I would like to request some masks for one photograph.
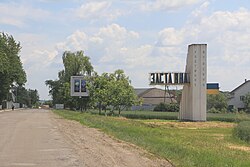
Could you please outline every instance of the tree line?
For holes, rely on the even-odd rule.
[[[219,94],[209,95],[207,95],[207,108],[208,112],[215,113],[219,113],[234,112],[238,112],[238,109],[234,108],[229,108],[228,103],[227,104],[229,97],[230,99],[230,93],[228,92],[220,92]],[[250,93],[247,93],[244,97],[243,95],[244,110],[242,110],[243,112],[250,113]]]
[[[53,107],[56,104],[64,104],[64,107],[69,109],[78,110],[83,103],[84,109],[89,108],[95,108],[99,110],[99,113],[104,110],[106,114],[107,109],[111,111],[111,114],[114,110],[118,110],[120,115],[121,111],[133,105],[137,105],[141,104],[142,100],[137,97],[132,86],[128,76],[126,76],[123,70],[119,69],[111,73],[105,72],[99,75],[97,72],[95,72],[93,67],[88,56],[84,55],[84,51],[79,51],[75,52],[65,51],[62,57],[64,69],[58,72],[58,80],[46,80],[45,83],[49,88],[49,93],[52,98]],[[212,112],[216,113],[225,112],[229,111],[227,102],[229,97],[229,93],[223,93],[221,92],[217,95],[207,95],[207,108],[208,112]],[[89,91],[89,98],[84,98],[74,97],[70,96],[70,82],[71,76],[85,76],[87,83],[87,88]],[[246,107],[246,111],[249,112],[250,110],[250,94],[245,97],[244,103]],[[181,91],[177,91],[177,97],[178,105],[181,97]],[[174,106],[176,111],[178,110],[178,106]]]
[[[39,98],[37,90],[33,90],[31,89],[27,90],[24,86],[24,85],[27,81],[27,79],[25,71],[23,68],[20,58],[19,54],[21,50],[21,44],[14,39],[13,36],[7,34],[2,32],[1,34],[0,32],[0,105],[1,105],[3,101],[10,101],[14,100],[16,102],[24,104],[28,106],[31,106],[38,102]],[[13,99],[12,94],[16,96],[15,100]]]
[[[120,112],[125,109],[135,104],[139,104],[140,102],[135,93],[128,76],[126,76],[123,70],[119,69],[111,73],[103,73],[100,75],[96,72],[95,72],[93,67],[88,56],[84,55],[84,51],[79,51],[75,52],[65,51],[62,57],[64,69],[58,72],[58,80],[46,80],[45,83],[49,88],[49,93],[51,96],[53,105],[58,104],[64,104],[64,107],[77,110],[83,103],[84,109],[89,108],[95,108],[99,109],[99,114],[104,109],[105,113],[108,108],[112,111],[116,109]],[[87,88],[89,92],[89,98],[84,98],[74,97],[70,96],[70,80],[71,76],[84,76],[86,80],[87,84]]]

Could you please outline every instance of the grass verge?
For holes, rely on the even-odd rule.
[[[136,144],[154,154],[170,160],[175,166],[182,166],[186,167],[197,166],[209,167],[218,166],[250,166],[250,144],[235,139],[231,137],[234,124],[232,123],[218,122],[196,123],[188,123],[175,121],[153,120],[134,120],[116,117],[106,117],[87,113],[83,113],[61,110],[56,110],[53,112],[67,119],[75,120],[85,125],[99,129],[119,139]]]
[[[121,111],[121,116],[132,119],[153,119],[172,120],[178,120],[178,112],[162,112],[144,111],[123,111],[122,113]],[[250,114],[230,113],[207,113],[207,120],[210,121],[218,121],[229,122],[233,122],[250,121]],[[97,114],[100,113],[96,110],[91,110],[90,112],[94,114]],[[115,116],[118,116],[118,112],[116,110],[115,112]],[[104,112],[102,112],[102,115],[104,115]]]

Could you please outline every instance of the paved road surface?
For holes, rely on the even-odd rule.
[[[63,119],[49,111],[43,110],[14,110],[16,111],[11,111],[0,113],[0,167],[72,167],[161,167],[171,166],[169,162],[163,159],[160,159],[129,143],[123,142],[113,138],[96,129],[90,128],[83,126],[77,122]]]
[[[45,110],[15,110],[15,111],[0,113],[0,167],[18,167],[22,166],[27,167],[31,166],[52,167],[66,167],[83,166],[78,160],[78,155],[74,151],[71,146],[60,133],[50,118],[50,114]]]

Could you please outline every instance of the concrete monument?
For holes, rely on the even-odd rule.
[[[206,98],[206,94],[207,72],[207,45],[205,44],[191,44],[193,45],[189,45],[186,66],[186,70],[185,72],[189,74],[190,83],[184,85],[183,89],[179,115],[179,119],[181,120],[200,121],[206,121],[206,106],[207,102]]]
[[[188,46],[188,52],[186,62],[186,67],[185,72],[170,72],[150,73],[150,85],[184,85],[183,88],[181,102],[180,106],[179,119],[186,121],[206,121],[206,110],[207,80],[207,44],[193,44]]]

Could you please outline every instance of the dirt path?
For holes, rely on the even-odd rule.
[[[95,129],[85,127],[76,122],[63,119],[49,111],[43,110],[18,110],[14,111],[0,113],[0,167],[27,167],[31,166],[38,167],[158,167],[162,166],[166,167],[171,165],[165,160],[159,159],[141,149],[140,149],[133,145],[114,139],[103,133]]]
[[[158,158],[139,148],[134,145],[113,138],[96,129],[83,126],[80,123],[73,121],[61,119],[57,116],[54,116],[55,121],[60,131],[73,143],[74,143],[74,147],[77,151],[80,156],[82,161],[85,162],[85,166],[90,167],[169,167],[171,166],[168,161]]]

